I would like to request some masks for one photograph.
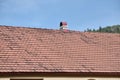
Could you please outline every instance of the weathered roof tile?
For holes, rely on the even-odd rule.
[[[29,28],[25,28],[6,26],[0,26],[0,72],[120,72],[120,45],[120,34],[102,33],[83,32],[73,31],[66,32],[58,30],[41,29]]]

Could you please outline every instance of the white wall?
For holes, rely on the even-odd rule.
[[[0,78],[0,80],[10,80],[10,78]]]
[[[101,80],[120,80],[120,78],[100,78],[92,77],[89,77],[85,78],[46,78],[43,80],[86,80],[90,79]]]

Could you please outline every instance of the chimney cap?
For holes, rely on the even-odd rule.
[[[66,25],[67,27],[67,22],[63,21],[61,21],[60,24],[60,26]]]

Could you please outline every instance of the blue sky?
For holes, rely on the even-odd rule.
[[[70,30],[75,30],[82,31],[88,29],[86,28],[94,29],[92,28],[96,29],[100,27],[98,26],[102,26],[103,27],[113,25],[120,24],[120,0],[0,0],[0,25],[7,25],[18,26],[29,27],[42,28],[55,29],[59,29],[59,22],[62,21],[66,21]]]

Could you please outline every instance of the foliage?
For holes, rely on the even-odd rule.
[[[120,25],[112,25],[114,26],[109,26],[102,28],[100,25],[99,29],[95,30],[96,29],[88,29],[85,31],[90,32],[101,32],[114,33],[120,33]]]

